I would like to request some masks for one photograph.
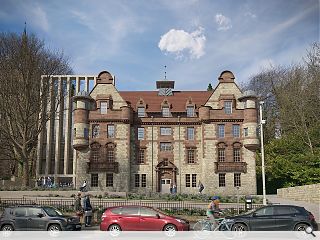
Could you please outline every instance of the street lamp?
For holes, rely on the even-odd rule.
[[[264,103],[265,102],[261,101],[259,103],[260,127],[260,134],[261,146],[261,150],[262,168],[262,176],[263,194],[263,205],[267,205],[266,200],[266,194],[265,177],[265,170],[264,153],[264,148],[263,131],[263,124],[267,123],[266,122],[266,121],[262,119],[262,107]]]

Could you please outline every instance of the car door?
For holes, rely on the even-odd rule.
[[[139,206],[127,206],[122,208],[121,215],[118,215],[117,217],[117,221],[119,224],[122,230],[129,231],[139,231],[140,216],[139,213]]]
[[[42,208],[37,208],[33,207],[35,208],[27,208],[27,212],[28,226],[29,230],[33,231],[46,230],[46,223],[48,222],[48,218],[45,216],[43,211]]]
[[[250,223],[250,230],[255,231],[265,231],[274,230],[274,229],[276,225],[274,215],[274,207],[272,206],[267,206],[262,208],[257,210],[258,211],[253,212],[252,216],[249,221]]]
[[[294,228],[296,216],[299,214],[299,211],[292,207],[288,206],[276,206],[275,209],[275,215],[274,215],[276,223],[276,227],[275,230],[278,231],[284,231],[293,230]]]
[[[145,231],[161,231],[163,226],[162,221],[160,218],[159,213],[154,210],[150,208],[144,207],[140,207],[140,230]]]
[[[13,217],[14,222],[14,226],[15,230],[20,230],[24,231],[28,230],[27,219],[27,212],[26,214],[27,209],[23,207],[18,207],[14,209],[14,219]]]

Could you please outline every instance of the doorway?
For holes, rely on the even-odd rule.
[[[160,185],[161,189],[161,193],[170,193],[170,191],[171,179],[165,178],[166,179],[161,179],[161,187]]]

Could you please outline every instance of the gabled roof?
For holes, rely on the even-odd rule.
[[[190,97],[192,99],[192,103],[195,104],[197,109],[202,105],[204,105],[208,100],[213,92],[211,91],[173,91],[173,96],[158,96],[158,91],[120,91],[119,93],[124,100],[136,111],[136,106],[141,97],[144,101],[147,106],[146,112],[161,112],[161,104],[165,98],[172,107],[170,110],[172,112],[186,112],[186,104]]]

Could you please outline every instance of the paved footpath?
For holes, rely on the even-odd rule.
[[[310,203],[301,201],[297,201],[293,200],[285,199],[277,197],[277,195],[267,195],[267,198],[269,203],[278,204],[287,204],[299,206],[303,207],[309,211],[313,214],[318,224],[320,223],[320,203],[318,204],[314,203]]]

